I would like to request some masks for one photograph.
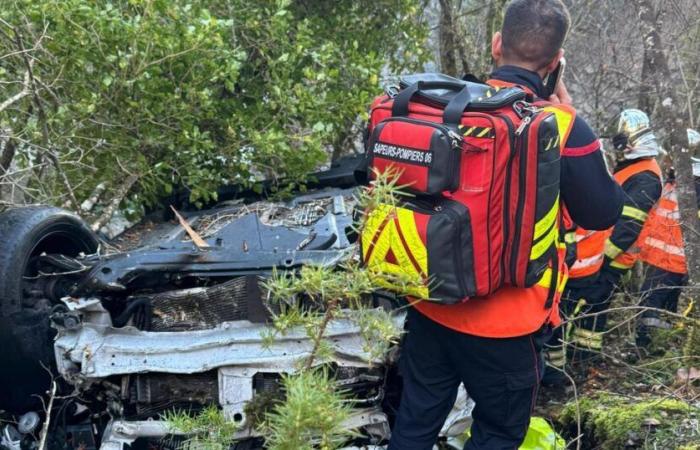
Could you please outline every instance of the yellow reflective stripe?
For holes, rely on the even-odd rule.
[[[605,242],[604,252],[606,256],[607,256],[611,259],[615,259],[616,258],[621,254],[623,253],[623,250],[618,247],[609,239],[608,238]]]
[[[634,219],[643,222],[647,219],[648,215],[647,213],[637,208],[630,206],[625,205],[622,212],[622,216]]]
[[[560,136],[555,136],[557,137],[550,138],[545,146],[544,150],[545,152],[555,148],[557,148],[558,145],[560,140]]]
[[[603,334],[600,332],[595,332],[580,328],[574,328],[572,341],[576,344],[578,344],[591,349],[602,349]]]
[[[483,127],[471,126],[473,127],[460,126],[459,130],[465,137],[488,138],[492,138],[496,136],[493,132],[493,128],[487,127]]]
[[[423,284],[423,276],[416,268],[411,260],[411,255],[415,258],[423,273],[427,273],[427,252],[420,239],[415,224],[412,211],[404,208],[396,208],[386,204],[380,204],[369,215],[365,228],[362,234],[363,258],[366,259],[372,245],[374,245],[369,260],[364,261],[374,282],[379,286],[392,290],[397,290],[410,295],[424,299],[429,299],[429,287]],[[400,280],[411,281],[407,286],[398,286],[391,282],[391,275]],[[389,250],[393,253],[398,264],[394,264],[386,261]],[[400,224],[404,240],[409,249],[403,243],[396,224],[397,219]],[[384,228],[380,230],[383,224]]]
[[[547,250],[551,247],[556,239],[558,234],[558,230],[556,226],[555,226],[537,243],[532,247],[530,256],[530,260],[535,260],[544,255]]]
[[[602,350],[602,343],[588,340],[589,339],[575,337],[571,342],[576,346],[584,349],[593,350]]]
[[[557,123],[558,131],[559,136],[562,141],[566,136],[570,128],[572,121],[574,117],[571,113],[558,108],[552,105],[550,105],[543,108],[544,111],[549,112],[555,115]]]
[[[633,267],[633,264],[627,264],[621,263],[617,261],[612,261],[609,266],[618,269],[625,270],[629,269]]]
[[[554,350],[549,349],[545,353],[545,360],[547,364],[553,367],[563,368],[566,363],[566,352],[565,347],[560,348],[562,349]]]
[[[565,353],[564,347],[558,346],[556,350],[551,348],[547,349],[545,353],[546,357],[551,359],[560,357],[565,356],[566,352]]]
[[[550,289],[552,278],[552,268],[547,268],[540,279],[536,284],[538,286],[546,289]],[[558,272],[557,287],[557,292],[560,293],[564,290],[566,283],[568,277],[562,272]]]
[[[541,287],[548,289],[550,287],[552,278],[552,270],[551,268],[547,268],[543,273],[543,274],[540,279],[536,284]]]
[[[390,290],[398,291],[402,294],[410,295],[422,299],[430,299],[429,287],[425,285],[421,285],[411,280],[406,281],[412,281],[406,285],[398,285],[391,282],[391,277],[393,276],[400,280],[406,280],[406,273],[400,266],[386,262],[379,262],[371,267],[370,274],[373,283],[380,287]]]
[[[603,332],[598,332],[590,330],[583,328],[578,327],[574,329],[574,335],[576,336],[583,337],[589,339],[598,341],[602,341],[603,337]]]
[[[559,210],[559,203],[558,196],[549,212],[541,219],[536,223],[534,232],[534,236],[533,241],[538,239],[553,225],[557,217]]]
[[[373,244],[372,243],[379,229],[391,211],[391,206],[386,204],[380,204],[369,212],[368,213],[364,228],[361,236],[362,244],[363,258],[366,257]]]
[[[384,259],[387,255],[389,248],[393,253],[399,266],[407,275],[414,276],[416,280],[421,280],[421,275],[414,266],[412,262],[407,248],[403,245],[395,222],[392,220],[385,228],[379,240],[385,238],[390,242],[390,246],[386,248],[387,251],[382,254],[376,254],[372,259],[380,257]]]
[[[576,303],[575,307],[572,313],[569,317],[569,322],[565,325],[564,334],[567,340],[572,341],[574,332],[577,328],[572,321],[573,319],[577,318],[587,304],[586,298],[579,298]]]
[[[582,310],[587,304],[587,300],[584,298],[579,298],[576,304],[573,314],[574,317],[578,316],[579,314]]]
[[[682,312],[683,317],[688,317],[689,315],[692,311],[694,307],[695,303],[694,299],[691,298],[691,299],[686,309]]]
[[[533,242],[539,240],[539,241],[531,247],[530,260],[535,260],[542,256],[554,243],[558,242],[559,230],[556,225],[556,221],[559,211],[559,197],[557,196],[551,208],[544,217],[535,224]]]
[[[428,259],[427,250],[420,237],[412,211],[404,208],[399,208],[397,211],[397,215],[403,236],[414,258],[418,264],[422,272],[427,275],[428,271]]]
[[[567,358],[563,357],[562,358],[552,359],[547,360],[546,363],[548,366],[561,369],[565,367],[566,363],[566,359]]]
[[[550,355],[546,360],[546,363],[550,366],[557,368],[562,368],[565,366],[566,362],[566,356],[562,354],[561,356],[557,356],[555,357]]]

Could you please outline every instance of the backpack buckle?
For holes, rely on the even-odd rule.
[[[522,119],[526,116],[530,116],[538,112],[540,109],[532,104],[522,100],[519,100],[513,103],[513,108],[516,114]]]
[[[396,97],[400,91],[400,87],[398,85],[392,84],[391,85],[387,85],[385,88],[385,93],[392,99]]]

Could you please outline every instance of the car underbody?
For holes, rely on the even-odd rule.
[[[39,434],[48,434],[47,447],[120,450],[126,445],[139,448],[176,448],[184,438],[162,418],[166,412],[180,410],[194,413],[212,404],[222,409],[226,418],[240,424],[233,449],[253,449],[263,445],[253,420],[270,404],[263,399],[282,399],[281,376],[296,372],[299,361],[309,357],[314,345],[302,328],[276,337],[271,343],[265,340],[276,306],[271,304],[261,282],[275,270],[295,271],[308,264],[336,267],[356,254],[353,227],[354,187],[338,180],[348,179],[347,170],[337,176],[321,176],[318,188],[288,201],[275,202],[263,198],[253,202],[228,200],[210,210],[187,213],[187,221],[206,242],[208,246],[196,246],[178,222],[170,221],[140,225],[92,253],[52,251],[57,245],[33,246],[22,272],[21,298],[2,312],[3,325],[13,328],[7,338],[21,347],[35,338],[15,324],[35,320],[29,329],[51,334],[48,356],[37,350],[35,358],[51,372],[57,388],[53,413],[44,413],[51,381],[42,380],[44,403],[8,401],[9,411],[19,424],[3,431],[0,444],[11,449],[36,448]],[[343,317],[330,322],[325,335],[334,352],[327,364],[338,387],[346,391],[353,412],[343,427],[357,431],[347,448],[386,444],[401,391],[396,365],[398,347],[379,360],[367,354],[358,325],[349,310]],[[470,399],[462,392],[442,432],[445,437],[460,435],[470,424]],[[383,293],[369,297],[370,307],[388,309],[399,328],[403,323],[402,300]],[[24,360],[6,352],[15,362],[2,382],[21,380]],[[21,424],[36,416],[40,419],[31,428]],[[44,341],[37,339],[24,354]]]

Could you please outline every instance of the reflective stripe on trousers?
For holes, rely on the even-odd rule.
[[[577,347],[588,350],[601,350],[602,348],[603,338],[604,332],[598,332],[577,327],[574,326],[571,336],[571,343]]]

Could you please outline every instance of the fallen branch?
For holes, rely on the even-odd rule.
[[[183,216],[171,205],[170,207],[180,224],[185,230],[191,239],[194,244],[200,249],[209,248],[209,244],[192,228]]]
[[[91,225],[92,231],[97,231],[109,222],[122,201],[126,196],[138,179],[138,175],[134,174],[130,174],[123,184],[119,187],[111,201],[105,208],[100,217]]]
[[[327,326],[333,318],[336,312],[339,302],[337,299],[333,299],[328,304],[324,316],[317,332],[314,338],[314,342],[312,350],[304,366],[307,371],[312,368],[320,348]]]
[[[37,450],[44,450],[46,447],[46,442],[48,434],[52,409],[54,400],[56,395],[57,385],[56,381],[52,381],[48,406],[47,405],[46,412],[46,418],[42,427],[39,445]]]
[[[91,212],[95,205],[99,200],[105,191],[107,187],[107,183],[103,182],[97,185],[88,199],[83,202],[80,206],[81,210],[86,213]]]

